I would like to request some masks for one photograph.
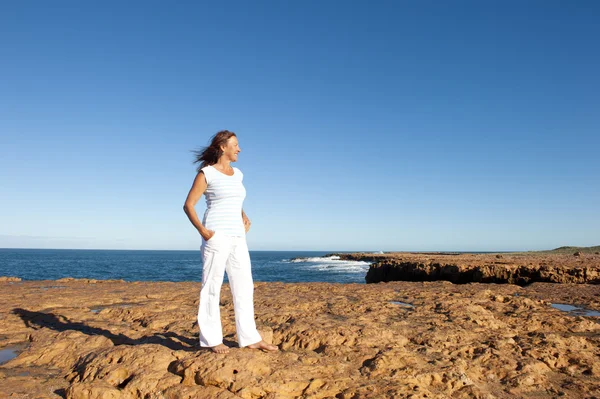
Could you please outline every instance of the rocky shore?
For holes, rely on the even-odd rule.
[[[271,353],[235,348],[235,325],[229,286],[224,285],[222,295],[222,317],[226,344],[234,347],[226,356],[199,349],[196,320],[199,283],[162,283],[83,280],[23,281],[3,279],[0,283],[0,398],[337,398],[595,398],[600,390],[600,334],[599,313],[585,313],[584,309],[600,311],[599,285],[534,283],[527,286],[472,283],[457,285],[446,282],[393,282],[385,284],[255,283],[256,321],[265,339],[279,345],[282,351]],[[556,303],[580,306],[580,313],[557,310]]]
[[[488,283],[508,283],[523,286],[536,282],[580,284],[600,284],[600,254],[586,254],[577,252],[572,254],[556,254],[552,253],[482,254],[429,253],[396,253],[374,254],[365,253],[337,254],[342,259],[373,262],[366,276],[366,283],[373,283],[395,281],[435,281],[442,280],[460,284],[473,282]]]

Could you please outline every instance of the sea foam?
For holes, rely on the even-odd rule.
[[[296,258],[289,262],[298,264],[298,267],[321,271],[345,273],[364,273],[368,270],[370,263],[362,261],[341,260],[339,256],[331,256],[327,257],[318,257]]]

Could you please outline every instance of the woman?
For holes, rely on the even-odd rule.
[[[230,349],[223,344],[223,339],[219,305],[221,287],[226,270],[233,298],[237,333],[239,346],[268,351],[276,351],[279,347],[265,343],[257,331],[254,318],[253,295],[253,284],[250,259],[245,237],[251,223],[241,207],[247,192],[242,183],[243,175],[240,170],[231,166],[231,162],[236,162],[240,149],[235,133],[225,130],[219,132],[213,137],[209,146],[196,153],[197,157],[195,163],[199,163],[198,172],[184,205],[184,210],[191,222],[202,237],[201,251],[203,263],[202,283],[198,316],[200,332],[200,346],[210,348],[217,353],[226,353]],[[204,193],[208,206],[201,224],[195,211],[195,205]]]

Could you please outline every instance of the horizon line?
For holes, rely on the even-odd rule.
[[[541,251],[539,250],[454,250],[375,250],[326,250],[304,249],[296,249],[280,250],[266,249],[254,250],[250,249],[250,252],[323,252],[336,253],[340,252],[349,253],[394,253],[398,252],[413,253],[451,253],[455,252],[466,253],[479,253],[483,252],[490,253],[503,253],[526,252]],[[192,249],[135,249],[113,248],[43,248],[21,247],[0,247],[0,250],[64,250],[68,251],[72,250],[91,251],[170,251],[174,252],[179,251],[200,251],[200,248]]]

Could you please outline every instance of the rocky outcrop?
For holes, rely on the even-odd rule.
[[[600,284],[600,256],[581,254],[577,257],[570,255],[495,254],[391,253],[379,255],[358,253],[356,254],[339,254],[342,259],[362,260],[373,262],[366,276],[366,282],[371,283],[395,281],[432,281],[443,280],[455,283],[506,283],[524,286],[536,282],[543,282],[567,284]]]
[[[22,279],[17,277],[5,276],[0,276],[0,282],[17,282],[22,281]]]
[[[65,279],[59,284],[55,281],[0,282],[0,350],[19,348],[18,356],[0,365],[0,397],[21,397],[83,399],[94,398],[223,398],[455,398],[592,397],[600,391],[600,325],[597,318],[571,315],[551,307],[554,299],[600,311],[599,285],[533,284],[523,288],[516,285],[472,284],[456,285],[446,282],[392,282],[387,284],[255,283],[256,322],[264,338],[280,346],[280,352],[266,353],[235,347],[235,322],[229,285],[224,285],[221,300],[225,343],[233,347],[226,356],[199,349],[196,319],[199,283],[106,282],[98,284]]]

